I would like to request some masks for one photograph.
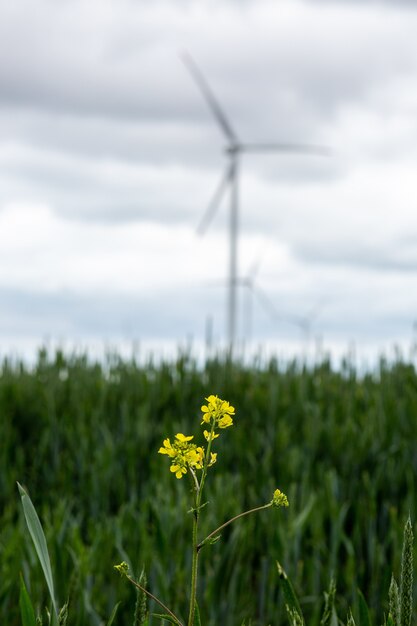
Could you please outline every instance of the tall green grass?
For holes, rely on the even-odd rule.
[[[215,392],[237,407],[236,427],[219,449],[218,466],[207,486],[209,505],[204,513],[208,531],[226,519],[269,498],[277,484],[286,491],[292,506],[277,517],[267,514],[226,529],[220,542],[202,554],[199,596],[203,624],[233,626],[252,619],[252,625],[284,624],[287,620],[274,562],[278,559],[293,580],[307,624],[318,625],[323,613],[323,593],[332,575],[337,582],[341,614],[359,614],[358,587],[369,604],[371,617],[381,621],[387,611],[391,572],[399,569],[403,523],[408,514],[415,520],[417,461],[417,374],[413,366],[401,361],[390,365],[382,361],[377,370],[360,377],[348,362],[336,372],[327,361],[309,368],[296,364],[281,366],[275,361],[247,366],[216,358],[201,367],[185,355],[170,363],[140,365],[111,356],[103,365],[84,357],[41,352],[34,368],[5,360],[0,377],[0,624],[19,625],[19,574],[22,572],[30,596],[43,606],[48,602],[42,573],[24,527],[15,481],[20,481],[29,492],[46,531],[59,606],[69,597],[70,625],[77,626],[104,624],[116,603],[121,600],[115,624],[130,624],[137,597],[114,573],[113,564],[125,559],[137,574],[145,567],[150,589],[181,614],[187,603],[190,556],[188,552],[190,527],[184,526],[184,512],[189,508],[186,487],[171,476],[156,453],[164,437],[174,432],[189,432],[192,420],[198,420],[202,397]]]

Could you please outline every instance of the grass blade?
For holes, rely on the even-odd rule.
[[[328,592],[325,595],[325,603],[322,617],[320,622],[320,626],[337,626],[338,622],[334,606],[336,590],[336,584],[333,576],[330,581],[329,588]]]
[[[289,614],[295,613],[299,616],[301,623],[305,623],[300,605],[291,582],[283,568],[280,563],[276,561],[281,587],[282,587],[285,601],[289,609]]]
[[[359,620],[360,626],[371,626],[371,622],[370,618],[369,609],[365,599],[361,591],[358,589],[359,607]]]
[[[68,601],[67,601],[60,610],[58,617],[58,625],[61,626],[65,626],[67,625],[68,613]]]
[[[52,602],[53,609],[51,622],[53,626],[58,626],[58,614],[55,597],[54,587],[49,555],[46,542],[45,536],[38,516],[29,496],[20,484],[17,483],[22,502],[25,519],[39,560],[44,574]]]
[[[120,602],[118,602],[115,606],[107,623],[106,626],[112,626],[120,604]]]
[[[20,575],[20,589],[19,602],[22,622],[22,626],[36,626],[36,621],[34,609],[25,585],[22,575]]]
[[[195,603],[195,611],[194,626],[201,626],[201,622],[200,613],[197,601]]]
[[[401,626],[411,626],[413,591],[413,534],[410,516],[405,524],[404,533],[401,567],[400,602],[400,612]]]

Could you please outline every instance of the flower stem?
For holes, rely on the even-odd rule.
[[[195,488],[194,492],[195,506],[193,513],[192,544],[192,566],[191,583],[190,602],[188,626],[194,626],[194,622],[196,599],[197,590],[199,546],[198,541],[198,523],[202,497],[203,489],[207,473],[208,465],[210,457],[211,447],[215,426],[215,422],[212,420],[210,436],[207,447],[203,465],[201,480],[199,486],[197,480],[195,480]]]
[[[199,504],[198,503],[196,509],[193,513],[192,543],[192,567],[191,582],[190,605],[189,613],[188,626],[193,626],[194,622],[195,607],[196,599],[197,585],[198,563],[198,550],[197,541],[198,519],[199,513],[198,508]]]
[[[202,541],[197,545],[197,552],[215,535],[219,532],[224,528],[233,522],[242,517],[261,510],[266,509],[272,506],[272,501],[270,503],[254,508],[239,514],[230,519],[217,528],[213,531]]]
[[[144,587],[138,583],[131,577],[128,575],[126,576],[131,583],[157,603],[172,617],[179,626],[183,626],[182,623],[168,607],[161,601]]]

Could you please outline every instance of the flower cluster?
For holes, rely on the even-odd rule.
[[[120,565],[115,565],[114,568],[115,569],[119,572],[121,576],[128,576],[129,574],[129,568],[128,564],[124,561],[119,564]]]
[[[233,421],[232,417],[235,413],[235,408],[229,404],[229,402],[225,401],[214,395],[210,395],[206,400],[208,405],[202,405],[201,409],[203,413],[203,417],[202,424],[206,424],[223,429],[233,425]],[[204,434],[208,440],[209,433],[204,430]]]
[[[160,448],[158,452],[162,454],[165,454],[172,459],[170,470],[179,480],[187,472],[187,468],[202,469],[204,460],[204,450],[202,447],[198,447],[194,444],[190,443],[194,436],[186,436],[179,432],[175,437],[175,439],[171,445],[169,437],[163,441],[163,447]]]
[[[274,491],[273,498],[271,504],[276,507],[281,507],[279,506],[288,507],[289,505],[288,499],[287,497],[284,493],[279,490],[281,489],[277,489]]]
[[[235,412],[234,407],[230,406],[229,402],[221,400],[218,396],[211,395],[206,399],[208,404],[201,407],[203,414],[203,419],[202,424],[206,424],[210,427],[210,431],[204,429],[203,434],[207,442],[209,443],[207,451],[202,447],[191,442],[194,436],[186,436],[179,432],[172,443],[169,438],[165,439],[158,452],[167,455],[171,460],[171,464],[170,471],[175,474],[176,478],[180,479],[186,474],[188,469],[192,471],[205,469],[213,465],[217,459],[217,454],[210,451],[212,441],[220,435],[214,431],[217,427],[221,429],[227,428],[233,424],[232,416]]]

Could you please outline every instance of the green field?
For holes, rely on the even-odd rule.
[[[150,589],[179,614],[186,614],[189,581],[191,520],[188,483],[174,478],[165,459],[156,453],[164,438],[179,432],[200,433],[200,405],[211,392],[228,400],[237,408],[236,425],[218,440],[218,461],[207,481],[208,501],[201,524],[208,532],[240,511],[268,502],[276,486],[284,490],[290,501],[289,509],[271,510],[243,519],[225,530],[220,541],[202,551],[199,587],[200,609],[204,626],[238,626],[251,618],[254,626],[287,624],[275,563],[279,559],[294,583],[309,625],[318,625],[331,574],[337,579],[337,609],[344,622],[349,606],[358,616],[358,588],[362,590],[378,625],[383,622],[392,570],[399,572],[403,526],[409,513],[416,520],[417,432],[417,374],[412,364],[381,362],[374,372],[360,376],[347,361],[336,372],[328,361],[307,368],[295,363],[279,366],[275,361],[240,366],[219,358],[199,366],[189,356],[181,356],[173,363],[141,365],[112,356],[102,365],[83,357],[41,352],[34,367],[4,360],[0,371],[0,624],[21,625],[18,602],[20,571],[38,609],[47,604],[47,589],[24,523],[16,480],[27,488],[42,520],[48,540],[59,602],[70,600],[69,626],[103,625],[117,602],[122,601],[114,624],[131,625],[136,597],[133,588],[112,569],[114,564],[126,559],[137,574],[145,566]]]

